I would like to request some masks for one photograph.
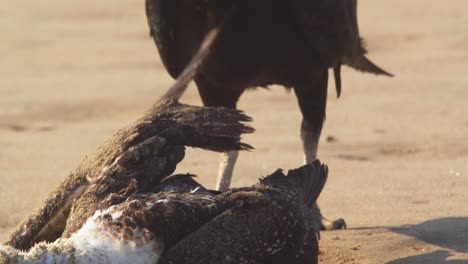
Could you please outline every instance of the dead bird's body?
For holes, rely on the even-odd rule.
[[[218,264],[239,263],[265,264],[284,263],[312,264],[318,262],[318,228],[308,207],[316,201],[326,181],[328,170],[326,166],[317,161],[298,169],[289,171],[286,177],[280,170],[261,180],[252,187],[234,189],[221,193],[206,190],[187,175],[173,181],[173,175],[149,192],[132,194],[126,197],[112,192],[102,203],[100,208],[86,223],[69,237],[60,239],[50,244],[40,243],[27,252],[21,252],[7,246],[0,246],[0,260],[8,263],[12,261],[16,263],[126,263],[130,262],[168,264],[214,263]]]
[[[154,203],[154,208],[147,212],[145,220],[150,219],[155,231],[164,242],[167,248],[160,260],[160,264],[173,263],[258,263],[317,263],[319,226],[314,221],[314,217],[308,207],[316,201],[325,183],[328,169],[317,161],[298,169],[289,171],[287,176],[278,171],[263,179],[257,184],[251,187],[237,188],[221,193],[207,191],[201,186],[194,185],[187,189],[174,192],[164,192],[157,194],[157,199],[164,202]]]

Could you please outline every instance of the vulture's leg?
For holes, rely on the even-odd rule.
[[[302,121],[300,134],[303,145],[303,150],[305,155],[304,160],[305,164],[309,164],[316,160],[319,141],[325,117],[327,95],[328,75],[328,69],[324,68],[322,69],[313,69],[306,78],[304,78],[294,85],[294,89],[303,118]]]
[[[303,148],[305,156],[304,160],[306,164],[313,162],[317,157],[318,144],[325,118],[328,80],[328,71],[327,67],[322,69],[313,69],[307,76],[307,77],[300,81],[293,87],[303,116],[301,127],[301,139],[303,144]],[[330,221],[321,215],[319,207],[316,202],[311,210],[315,210],[318,217],[317,221],[323,229],[329,230],[346,228],[345,220],[341,219]]]
[[[232,108],[235,109],[238,101],[244,89],[238,89],[230,87],[219,87],[212,84],[202,75],[197,75],[195,79],[202,101],[205,106],[222,107]],[[219,191],[226,191],[229,189],[234,169],[238,156],[238,151],[228,151],[223,153],[221,157],[219,167],[216,185],[216,189]]]
[[[239,151],[229,151],[222,154],[220,161],[216,185],[216,190],[221,191],[227,191],[230,187],[232,177],[235,165],[237,161],[238,157]]]

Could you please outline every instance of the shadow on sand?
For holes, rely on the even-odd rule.
[[[447,248],[460,253],[468,253],[468,217],[451,217],[447,218],[442,218],[431,220],[415,225],[408,225],[397,227],[390,227],[389,230],[400,234],[411,236],[419,240],[441,247]],[[459,262],[462,263],[468,263],[468,262]],[[441,262],[442,264],[447,262]],[[453,263],[459,263],[458,261]]]
[[[388,264],[468,264],[468,260],[462,260],[452,259],[450,260],[446,259],[453,255],[451,253],[447,251],[439,250],[440,251],[435,251],[431,253],[429,253],[413,256],[402,258],[385,263]]]

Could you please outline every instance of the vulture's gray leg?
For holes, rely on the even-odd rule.
[[[294,85],[294,89],[303,118],[300,133],[303,146],[305,164],[309,164],[316,160],[320,136],[325,118],[325,114],[327,97],[328,73],[328,69],[324,66],[323,68],[309,69],[310,73],[305,73],[301,79]]]
[[[238,158],[239,152],[237,151],[229,151],[222,154],[219,167],[217,181],[216,185],[216,189],[223,192],[228,190],[230,186],[233,173],[236,162]]]
[[[303,145],[304,157],[304,164],[309,164],[313,162],[317,159],[317,152],[319,143],[319,139],[321,134],[321,130],[313,130],[311,131],[307,128],[308,124],[304,119],[301,128],[301,137]],[[331,230],[342,229],[346,228],[346,224],[344,219],[331,220],[324,218],[316,201],[313,206],[314,215],[318,217],[316,220],[322,230]]]
[[[322,129],[325,118],[325,114],[327,97],[328,75],[328,69],[325,67],[314,69],[295,85],[294,89],[303,117],[301,128],[301,137],[305,159],[304,157],[305,164],[311,163],[317,159],[317,152]],[[315,203],[312,210],[316,211],[317,223],[320,223],[321,229],[329,230],[346,228],[345,220],[341,219],[331,221],[323,217],[317,203]]]
[[[307,120],[303,119],[300,132],[302,143],[304,154],[304,165],[309,164],[316,160],[317,158],[318,147],[319,143],[319,139],[321,135],[321,128],[317,129],[311,128],[312,127]]]

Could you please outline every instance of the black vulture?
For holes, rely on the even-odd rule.
[[[243,92],[249,88],[278,84],[294,90],[303,118],[300,130],[306,164],[316,160],[319,139],[325,117],[329,68],[333,68],[336,86],[337,96],[341,95],[341,64],[347,65],[360,71],[392,76],[366,58],[366,50],[359,33],[357,18],[357,0],[160,0],[146,0],[146,11],[151,35],[154,39],[163,63],[170,75],[175,78],[179,75],[198,48],[205,34],[209,29],[223,24],[219,39],[214,44],[212,53],[195,76],[195,82],[204,105],[234,108]],[[217,181],[217,189],[223,191],[229,188],[234,167],[238,154],[237,150],[223,153]],[[340,220],[334,224],[330,222],[324,223],[324,228],[342,227],[344,223]]]

